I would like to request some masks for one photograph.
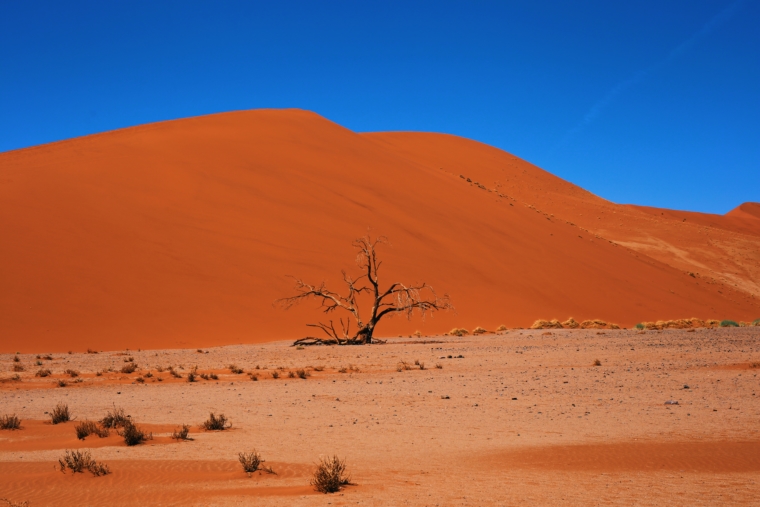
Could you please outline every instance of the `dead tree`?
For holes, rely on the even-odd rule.
[[[311,285],[296,277],[295,281],[296,295],[280,299],[275,302],[287,309],[304,300],[311,298],[319,300],[321,309],[328,316],[339,311],[347,314],[345,320],[342,316],[339,320],[339,331],[332,320],[306,325],[321,329],[329,338],[306,337],[295,341],[293,345],[359,345],[379,342],[373,336],[377,324],[385,316],[400,313],[410,319],[416,310],[423,318],[428,312],[453,309],[447,294],[439,297],[431,287],[425,283],[408,285],[398,282],[391,284],[386,290],[381,290],[378,278],[378,272],[382,262],[378,260],[376,250],[377,245],[387,243],[387,239],[383,237],[373,239],[368,235],[353,241],[353,245],[358,251],[356,262],[363,274],[355,279],[342,270],[343,281],[346,286],[346,294],[342,295],[327,288],[323,282],[319,285]],[[362,317],[358,297],[364,293],[368,294],[372,305],[366,322]],[[356,329],[355,333],[351,334],[351,324],[353,320]]]

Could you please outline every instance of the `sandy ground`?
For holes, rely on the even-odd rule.
[[[756,505],[760,496],[760,372],[760,328],[683,331],[510,331],[504,334],[462,338],[442,337],[427,340],[393,339],[388,344],[359,347],[315,347],[298,350],[283,342],[192,350],[156,350],[63,354],[40,360],[54,375],[37,379],[34,354],[0,356],[0,404],[3,413],[16,413],[23,419],[21,431],[0,431],[0,497],[33,505],[251,505],[414,505]],[[78,421],[99,419],[113,406],[123,407],[137,423],[154,432],[155,441],[127,448],[118,437],[75,439],[73,422],[52,426],[45,415],[58,402],[67,403]],[[344,456],[356,485],[328,498],[309,488],[309,478],[320,455]],[[53,468],[64,449],[89,448],[94,458],[109,465],[113,473],[104,477],[59,472]],[[237,462],[237,453],[257,448],[278,474],[246,476]],[[229,416],[234,427],[222,432],[203,432],[197,426],[211,411]],[[191,424],[194,441],[177,443],[167,437],[181,423]],[[200,373],[217,372],[219,379],[187,383],[187,373],[196,364]],[[130,356],[141,368],[131,375],[101,371],[110,367],[118,371]],[[287,373],[301,367],[312,373],[307,379],[289,378]],[[20,381],[10,380],[14,363],[24,365]],[[81,383],[61,373],[66,369],[78,370]],[[165,369],[171,364],[184,378],[172,378]],[[229,373],[231,362],[246,371],[242,374]],[[58,388],[54,382],[65,377],[70,385]],[[396,371],[403,360],[413,369]]]

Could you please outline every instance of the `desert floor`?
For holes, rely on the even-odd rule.
[[[547,331],[513,330],[503,334],[463,337],[393,338],[385,344],[360,347],[312,347],[299,350],[284,342],[193,350],[156,350],[55,354],[51,360],[31,354],[0,355],[0,415],[14,413],[22,417],[22,430],[0,432],[0,497],[37,506],[50,505],[611,505],[759,505],[760,491],[760,327],[691,331]],[[154,441],[128,448],[117,435],[76,440],[74,426],[83,419],[98,420],[112,407],[123,407],[136,423],[154,432]],[[334,454],[346,459],[355,485],[329,497],[314,491],[308,484],[318,458]],[[111,475],[63,474],[54,467],[65,449],[89,448],[94,458],[110,466]],[[245,475],[236,459],[238,451],[259,450],[278,475]],[[230,417],[234,427],[220,432],[204,432],[197,427],[212,411]],[[52,426],[47,414],[59,401],[67,404],[77,420]],[[191,424],[193,441],[177,443],[168,435],[182,423]],[[217,372],[218,380],[186,381],[194,365],[199,373]],[[131,375],[117,373],[130,357],[140,368]],[[287,374],[302,368],[311,374],[304,380]],[[20,380],[11,380],[14,365],[21,365]],[[33,376],[42,367],[54,374],[44,378]],[[246,373],[232,374],[227,366],[234,363]],[[76,379],[62,373],[66,368],[80,372]],[[183,378],[172,377],[166,369],[170,364]],[[67,379],[67,387],[57,387],[58,379]]]

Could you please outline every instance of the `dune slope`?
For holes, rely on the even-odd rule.
[[[745,258],[746,249],[757,245],[758,235],[720,230],[721,238],[742,253],[722,252],[742,285],[689,276],[680,264],[632,243],[639,234],[651,238],[656,225],[643,211],[610,204],[503,151],[456,137],[432,134],[357,134],[310,112],[295,110],[260,110],[212,115],[147,125],[0,154],[0,281],[0,331],[4,350],[46,350],[187,347],[293,338],[310,334],[304,324],[319,318],[313,303],[285,312],[271,302],[292,292],[288,274],[339,286],[341,268],[354,269],[351,240],[369,230],[389,237],[392,245],[382,250],[384,280],[424,280],[450,295],[458,311],[411,323],[398,318],[381,324],[378,334],[443,331],[453,326],[529,325],[535,318],[603,318],[626,326],[642,320],[677,317],[757,319],[760,309],[751,294],[758,256]],[[603,234],[607,221],[594,228],[565,214],[573,207],[626,213],[631,237]],[[480,187],[459,176],[481,181]]]

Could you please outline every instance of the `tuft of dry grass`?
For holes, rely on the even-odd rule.
[[[240,374],[244,373],[244,370],[242,368],[238,368],[236,365],[232,364],[228,367],[230,371],[230,372],[234,374]]]
[[[346,473],[346,467],[345,460],[340,460],[336,455],[331,458],[323,457],[318,464],[310,483],[318,491],[324,493],[334,493],[340,491],[345,485],[351,485],[350,478]]]
[[[405,361],[400,361],[397,365],[397,371],[400,372],[413,369],[411,365]]]
[[[289,371],[288,374],[288,378],[295,378],[296,376],[295,372],[291,371]]]
[[[593,364],[595,366],[601,366],[602,364],[600,360],[598,359],[596,359]]]
[[[56,383],[58,387],[65,387],[68,385],[66,381],[61,379],[59,379]]]
[[[169,372],[173,377],[178,378],[182,378],[182,375],[173,368],[173,366],[169,366],[168,369]]]
[[[22,427],[20,426],[21,420],[14,414],[8,415],[0,416],[0,430],[18,430]]]
[[[129,423],[131,423],[129,417],[125,412],[123,408],[116,408],[115,405],[113,411],[108,411],[105,417],[99,421],[101,425],[105,428],[118,428],[123,427]]]
[[[47,369],[39,369],[35,374],[36,377],[47,377],[51,375],[53,375],[52,374],[51,370]]]
[[[64,456],[59,459],[59,464],[60,470],[63,474],[68,469],[75,473],[81,473],[86,470],[91,472],[95,476],[101,476],[111,473],[107,465],[99,463],[91,457],[90,451],[86,450],[80,451],[72,451],[66,450]]]
[[[250,477],[252,473],[259,471],[263,471],[270,474],[277,474],[271,467],[262,466],[265,460],[261,458],[260,453],[254,449],[253,451],[248,453],[242,452],[238,453],[238,457],[243,469],[248,475]]]
[[[125,364],[120,370],[121,373],[126,374],[130,374],[135,372],[137,368],[136,364],[132,362],[128,362],[130,363]]]
[[[192,370],[187,376],[187,382],[196,382],[196,378],[197,376]],[[200,376],[203,377],[203,375]]]
[[[275,371],[272,372],[271,375],[273,379],[278,379],[280,375],[279,376],[279,372],[275,370]]]
[[[190,441],[195,440],[189,436],[190,426],[183,424],[182,427],[172,432],[171,438],[178,441],[182,440],[186,441]]]
[[[208,431],[220,431],[225,430],[232,427],[232,424],[228,420],[224,414],[220,414],[217,416],[212,412],[207,420],[202,423],[201,426],[204,429]]]
[[[128,420],[124,425],[122,430],[117,433],[124,439],[127,446],[135,446],[147,440],[152,440],[152,433],[147,433],[143,431],[135,424]]]
[[[297,378],[306,379],[311,374],[304,369],[298,369],[297,371],[296,369],[296,375],[299,377]]]
[[[57,424],[67,422],[72,419],[68,404],[58,403],[54,409],[50,412],[51,420],[52,424]]]
[[[436,369],[442,369],[443,367],[441,363],[436,363],[435,366]]]
[[[74,378],[79,376],[79,372],[75,370],[71,369],[66,369],[65,371],[64,369],[64,374],[68,375],[73,378]]]
[[[85,440],[86,437],[92,434],[94,434],[101,438],[109,437],[110,431],[106,428],[100,428],[95,422],[86,420],[75,426],[76,435],[79,440]]]

